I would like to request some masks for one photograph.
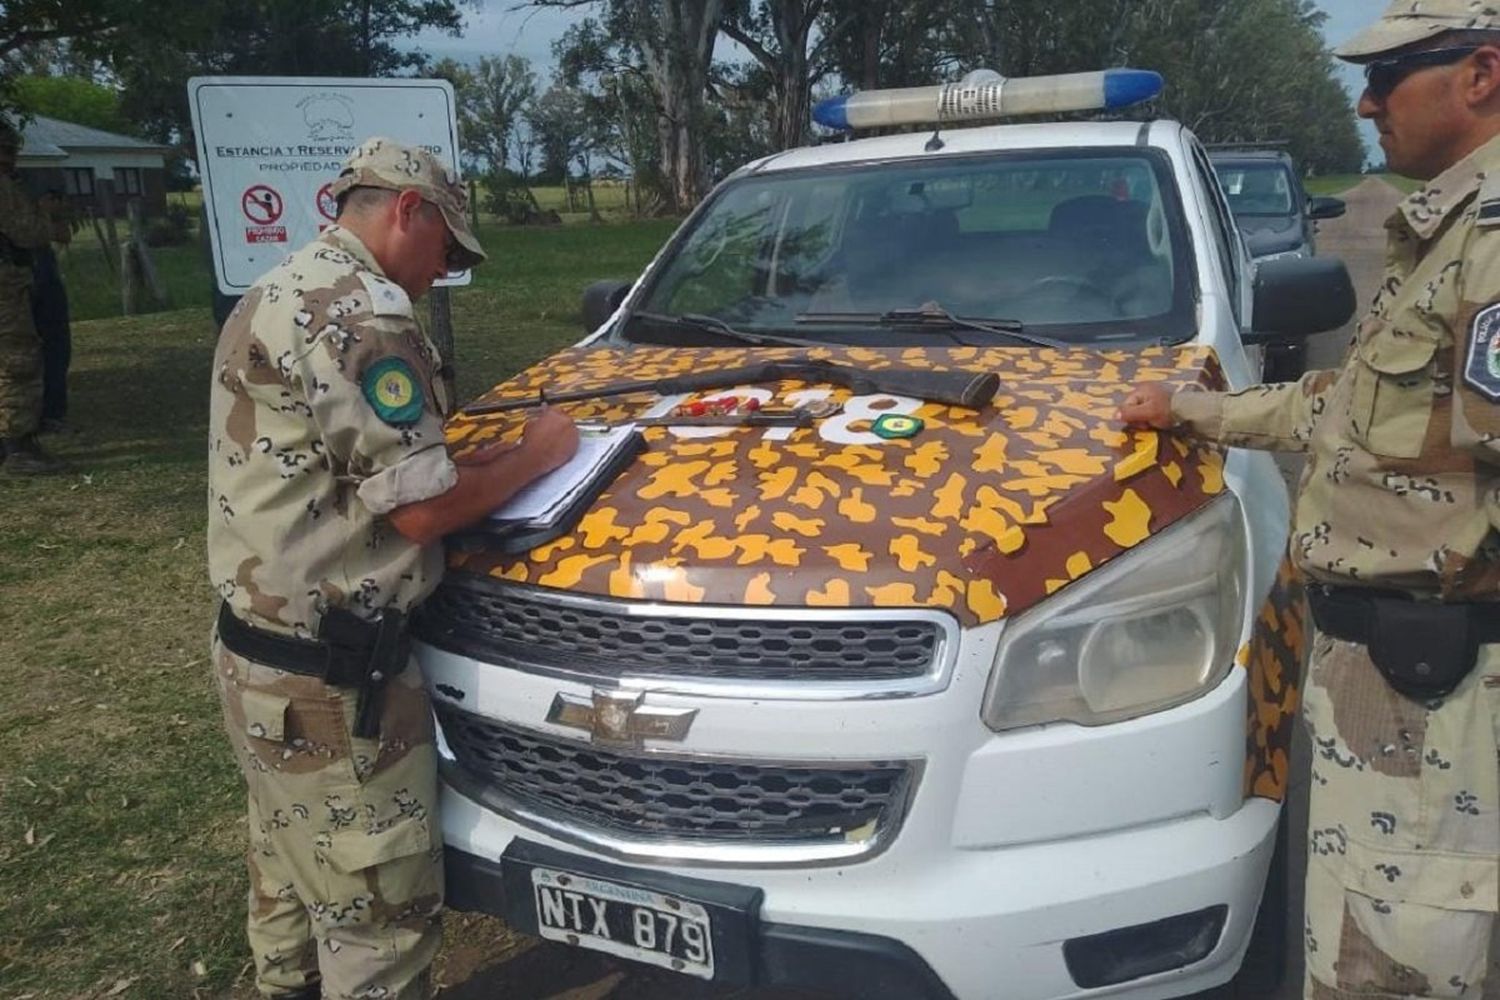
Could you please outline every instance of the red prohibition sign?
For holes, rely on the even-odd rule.
[[[266,185],[258,184],[247,189],[242,196],[242,211],[251,222],[258,225],[271,225],[279,219],[283,211],[283,202],[278,192]]]
[[[331,192],[331,182],[321,186],[316,195],[316,203],[319,213],[329,220],[334,221],[337,215],[337,203]]]

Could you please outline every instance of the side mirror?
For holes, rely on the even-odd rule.
[[[1331,197],[1318,196],[1309,198],[1308,209],[1308,217],[1315,220],[1323,220],[1337,218],[1343,216],[1346,211],[1346,204],[1342,199]]]
[[[1267,261],[1258,265],[1255,272],[1253,292],[1253,330],[1242,337],[1245,344],[1257,344],[1302,338],[1341,327],[1353,316],[1356,306],[1355,292],[1345,264],[1337,258],[1315,257]]]
[[[623,282],[616,280],[601,280],[593,283],[586,287],[582,295],[582,314],[585,331],[592,332],[603,324],[615,311],[623,301],[632,286],[630,282]]]

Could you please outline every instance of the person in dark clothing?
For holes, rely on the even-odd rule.
[[[34,324],[42,344],[43,372],[43,394],[40,433],[62,433],[69,429],[66,423],[67,399],[67,375],[71,360],[71,335],[68,299],[55,251],[50,244],[32,251],[33,264],[32,311]],[[55,218],[66,218],[66,205],[59,191],[45,192],[41,199],[42,209]],[[58,235],[68,231],[59,227]]]

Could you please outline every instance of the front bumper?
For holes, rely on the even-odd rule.
[[[809,757],[815,749],[850,757],[917,756],[926,766],[905,821],[882,851],[853,860],[781,865],[657,854],[525,823],[445,786],[441,814],[450,860],[450,903],[458,908],[505,913],[505,894],[497,881],[501,856],[518,845],[534,845],[572,857],[588,872],[612,864],[631,882],[651,886],[686,878],[759,890],[746,982],[764,985],[803,986],[856,997],[1055,998],[1078,996],[1169,997],[1206,990],[1231,979],[1248,942],[1273,848],[1279,810],[1275,802],[1241,799],[1246,694],[1244,672],[1236,669],[1217,689],[1186,705],[1131,722],[1090,729],[1063,724],[995,736],[976,722],[977,681],[960,672],[950,690],[934,696],[850,705],[790,703],[757,707],[694,699],[701,712],[693,736],[715,752]],[[1213,939],[1185,965],[1090,989],[1067,956],[1068,943],[1207,910],[1220,914]],[[491,682],[472,661],[437,652],[422,659],[434,682],[470,692],[465,708],[539,729],[557,683],[506,670]]]

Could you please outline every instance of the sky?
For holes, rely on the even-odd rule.
[[[550,45],[571,25],[583,19],[588,13],[575,10],[519,8],[520,0],[479,0],[478,9],[465,8],[465,30],[458,38],[434,31],[424,32],[413,38],[413,43],[436,57],[450,56],[461,61],[473,61],[484,55],[517,55],[529,59],[544,82],[554,66]],[[1385,0],[1318,0],[1317,5],[1327,16],[1323,34],[1331,46],[1349,38],[1364,25],[1374,20],[1386,6]],[[1342,64],[1341,77],[1354,102],[1362,88],[1362,75],[1357,67]],[[1361,133],[1365,138],[1367,151],[1379,155],[1375,129],[1367,122],[1361,122]],[[728,40],[720,38],[721,51]]]

